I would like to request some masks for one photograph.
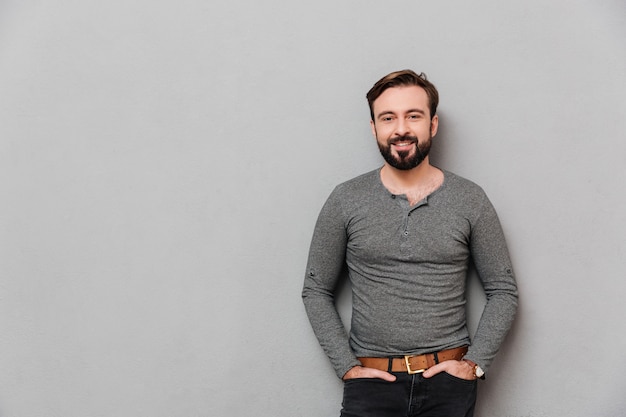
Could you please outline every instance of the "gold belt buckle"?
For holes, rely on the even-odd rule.
[[[410,361],[409,359],[414,356],[411,356],[405,355],[404,357],[407,369],[408,374],[415,374],[422,373],[428,369],[426,368],[422,369],[414,370],[411,369]]]

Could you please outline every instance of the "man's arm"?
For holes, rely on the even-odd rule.
[[[470,245],[473,260],[486,295],[487,301],[476,332],[465,358],[477,364],[486,372],[491,364],[512,324],[517,310],[518,291],[511,261],[501,225],[495,210],[486,196],[485,201],[478,217],[472,227]]]
[[[304,304],[313,330],[320,344],[328,357],[338,377],[342,378],[352,368],[360,365],[349,345],[348,335],[335,306],[335,290],[344,270],[347,239],[344,217],[336,189],[326,202],[319,215],[312,238],[302,294]]]

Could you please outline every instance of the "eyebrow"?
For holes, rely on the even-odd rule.
[[[426,112],[424,110],[415,108],[417,109],[410,109],[405,112],[406,113],[418,113],[424,115],[426,115]],[[377,118],[379,118],[386,115],[393,115],[396,113],[392,111],[383,111],[377,115]]]

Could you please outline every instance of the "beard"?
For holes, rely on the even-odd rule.
[[[420,142],[416,136],[407,136],[397,137],[387,140],[387,144],[381,144],[381,142],[377,141],[378,146],[382,156],[389,165],[399,170],[409,170],[416,167],[423,162],[428,155],[431,147],[432,136],[430,134],[426,141]],[[410,142],[415,144],[415,151],[397,151],[395,156],[391,149],[391,144],[399,142]]]

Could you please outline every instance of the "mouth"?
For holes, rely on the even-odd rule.
[[[413,145],[417,144],[417,138],[404,137],[402,138],[397,138],[389,141],[389,145],[394,147],[395,149],[400,151],[404,151],[408,150],[413,147]]]

